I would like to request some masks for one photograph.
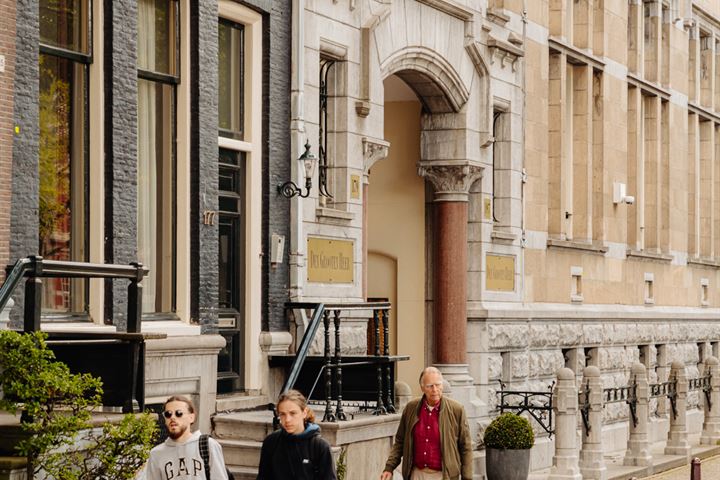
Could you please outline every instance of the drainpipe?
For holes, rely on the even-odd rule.
[[[304,26],[305,0],[292,0],[292,49],[291,60],[292,64],[291,87],[291,124],[290,128],[291,140],[291,178],[299,185],[304,184],[304,179],[299,179],[299,162],[295,161],[303,150],[303,146],[307,135],[305,128],[304,109]],[[305,264],[305,255],[302,244],[303,232],[303,215],[300,197],[295,197],[290,200],[290,214],[289,271],[290,279],[289,296],[291,301],[296,301],[302,298],[303,279],[300,273],[301,269]]]
[[[521,130],[521,151],[522,149],[521,173],[521,249],[524,250],[526,245],[525,218],[525,184],[527,180],[527,174],[525,169],[526,143],[525,139],[526,125],[526,91],[527,87],[526,62],[526,55],[523,55],[521,66],[522,104],[521,117],[522,115]],[[526,43],[527,39],[527,25],[528,21],[527,6],[527,0],[523,0],[522,11],[522,35],[523,47],[527,53]],[[521,280],[523,296],[525,295],[524,289],[525,277],[525,263],[523,254]]]

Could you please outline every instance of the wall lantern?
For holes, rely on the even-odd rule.
[[[310,151],[311,145],[306,140],[305,151],[298,159],[304,167],[305,177],[305,193],[303,193],[301,188],[296,185],[293,181],[289,181],[282,184],[278,184],[277,187],[278,193],[285,197],[290,198],[297,196],[304,198],[308,197],[312,184],[312,179],[317,161],[317,157]]]

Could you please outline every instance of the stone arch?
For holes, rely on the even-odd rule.
[[[428,113],[458,113],[469,99],[470,92],[453,66],[444,58],[432,50],[424,47],[410,47],[399,51],[387,58],[380,66],[382,78],[386,78],[394,74],[406,82],[419,98]]]

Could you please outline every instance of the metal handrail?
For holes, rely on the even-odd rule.
[[[322,303],[288,303],[285,308],[302,309],[314,308],[314,312],[311,320],[304,334],[287,378],[281,390],[282,394],[293,388],[307,356],[312,342],[318,329],[326,306]]]
[[[30,269],[31,260],[28,258],[23,258],[16,261],[12,268],[8,273],[5,281],[0,289],[0,311],[3,311],[12,294],[17,287],[24,276],[26,271]]]
[[[138,263],[123,265],[54,260],[47,260],[40,256],[33,255],[18,260],[11,266],[6,267],[6,280],[0,288],[0,312],[6,307],[7,303],[23,278],[34,279],[38,280],[38,284],[29,280],[25,287],[25,294],[24,331],[40,330],[40,311],[41,293],[39,287],[39,278],[113,278],[130,280],[128,291],[128,310],[127,331],[139,333],[142,310],[142,306],[140,301],[141,291],[140,282],[150,271]]]

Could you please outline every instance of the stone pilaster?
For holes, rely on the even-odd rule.
[[[363,160],[362,213],[363,217],[362,242],[362,253],[363,257],[362,262],[362,294],[363,298],[367,298],[367,279],[368,257],[368,215],[367,211],[368,207],[369,181],[370,168],[377,162],[387,157],[390,145],[389,142],[382,140],[375,140],[365,137],[362,139],[363,151]]]
[[[648,466],[652,464],[652,459],[648,432],[649,416],[649,384],[647,376],[646,367],[640,363],[636,363],[632,366],[631,373],[631,378],[635,381],[637,402],[636,409],[637,424],[633,424],[631,417],[629,420],[629,436],[627,448],[623,464],[630,466]]]
[[[705,376],[708,372],[711,376],[710,406],[706,400],[704,403],[704,417],[703,428],[700,443],[706,445],[717,445],[720,440],[720,363],[717,358],[710,356],[705,359],[706,370]]]
[[[555,454],[553,458],[553,465],[548,480],[582,480],[582,476],[578,465],[577,438],[576,430],[578,414],[578,393],[575,382],[575,375],[573,371],[567,368],[561,368],[557,374],[557,382],[553,394],[553,405],[556,417],[555,446]]]
[[[670,378],[676,380],[676,387],[675,410],[670,412],[670,424],[667,444],[665,448],[665,454],[670,455],[684,455],[689,459],[691,449],[688,441],[687,420],[686,416],[688,385],[688,379],[685,369],[685,365],[676,359],[671,366]]]
[[[603,387],[599,367],[589,366],[584,369],[583,380],[586,390],[585,394],[589,403],[589,429],[583,432],[582,439],[582,447],[579,458],[580,469],[583,479],[605,480],[607,476],[607,470],[604,462],[602,442],[603,391]]]

